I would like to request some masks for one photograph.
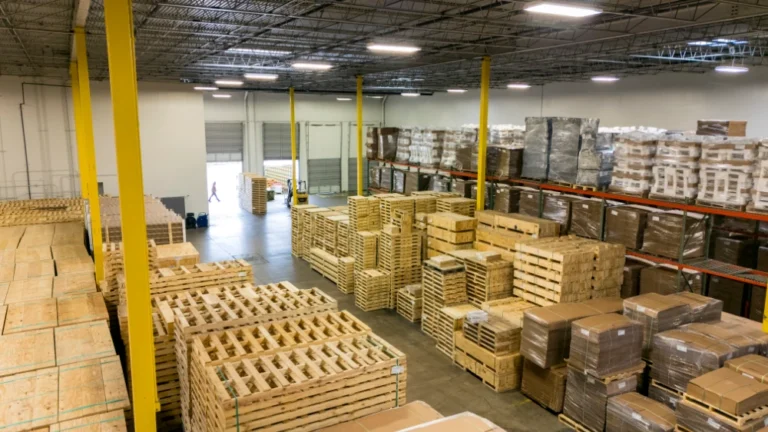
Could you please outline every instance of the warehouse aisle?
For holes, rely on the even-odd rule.
[[[362,312],[354,306],[354,296],[342,294],[333,283],[311,270],[308,263],[291,255],[290,232],[290,213],[279,196],[268,204],[268,214],[263,217],[253,215],[239,209],[233,209],[231,213],[212,215],[210,229],[188,230],[187,237],[199,251],[201,262],[239,258],[251,262],[257,284],[287,280],[302,288],[318,287],[338,300],[340,309],[349,310],[371,327],[373,331],[408,355],[408,387],[407,396],[409,401],[424,400],[445,416],[469,410],[492,421],[509,431],[566,431],[554,416],[516,391],[498,394],[484,385],[476,378],[452,365],[450,359],[435,348],[433,340],[421,332],[419,326],[408,322],[393,311]],[[343,197],[326,198],[311,196],[310,203],[325,206],[344,205],[347,199]]]

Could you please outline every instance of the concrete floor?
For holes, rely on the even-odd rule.
[[[311,269],[308,263],[291,255],[290,232],[290,213],[279,194],[276,200],[269,203],[267,216],[255,216],[239,209],[236,203],[226,202],[210,204],[210,228],[187,231],[187,238],[199,251],[203,262],[240,258],[252,263],[256,283],[267,283],[287,280],[302,288],[318,287],[336,299],[340,310],[349,310],[372,328],[374,332],[402,351],[407,355],[408,384],[407,397],[409,401],[423,400],[444,415],[470,411],[487,418],[508,431],[565,431],[554,415],[532,402],[517,391],[495,393],[476,378],[452,365],[451,360],[435,348],[435,341],[420,331],[419,325],[410,323],[393,311],[383,310],[366,313],[355,307],[353,295],[344,295],[334,284]],[[328,197],[312,196],[309,202],[322,206],[345,205],[347,197]]]

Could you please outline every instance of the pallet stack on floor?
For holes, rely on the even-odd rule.
[[[485,301],[502,299],[512,296],[513,290],[512,284],[513,268],[512,263],[502,260],[501,255],[495,252],[477,252],[472,256],[468,257],[464,263],[467,277],[467,294],[469,303],[479,307]]]
[[[447,306],[442,308],[438,311],[435,328],[436,340],[436,348],[441,352],[453,360],[456,352],[456,332],[460,331],[463,325],[465,318],[469,313],[478,311],[478,308],[469,304],[460,304],[453,306]]]
[[[514,262],[515,245],[519,242],[532,239],[558,236],[560,227],[558,223],[550,220],[529,216],[517,213],[511,214],[488,210],[477,212],[478,224],[476,231],[476,240],[473,245],[475,249],[482,251],[494,251],[500,253],[503,259],[510,262]]]
[[[263,215],[267,213],[267,178],[254,173],[241,173],[238,177],[239,183],[238,190],[240,207],[253,214],[259,215]]]
[[[84,200],[79,198],[47,198],[45,199],[6,201],[0,202],[0,227],[15,226],[26,226],[38,224],[57,224],[69,222],[84,222]]]
[[[145,196],[145,215],[148,240],[154,240],[157,245],[176,243],[182,243],[186,241],[185,223],[182,217],[167,208],[160,200],[150,196]],[[102,231],[102,238],[104,243],[118,243],[122,241],[122,222],[120,214],[120,208],[119,197],[101,196],[100,200]]]
[[[398,291],[406,285],[421,282],[421,236],[410,229],[411,221],[398,227],[394,225],[385,225],[379,234],[378,247],[378,269],[390,275],[391,279],[390,298],[390,308],[395,308],[397,301],[396,296]],[[407,219],[411,215],[405,214],[401,216]]]
[[[428,239],[428,254],[429,258],[440,255],[449,253],[456,250],[467,249],[472,249],[475,238],[475,230],[477,226],[477,219],[471,217],[453,213],[438,212],[427,216],[428,225],[427,231]]]
[[[400,289],[397,294],[397,303],[396,307],[397,313],[409,321],[413,323],[421,321],[422,313],[423,291],[421,284],[416,284],[408,285]]]
[[[441,309],[447,306],[453,306],[467,303],[466,282],[466,273],[463,266],[454,258],[446,255],[439,255],[425,261],[423,266],[422,285],[423,292],[421,330],[435,340],[438,336],[438,315]]]
[[[436,202],[436,212],[449,212],[459,214],[470,217],[474,217],[475,215],[476,202],[474,199],[459,197],[448,197],[444,198],[438,198]]]
[[[0,228],[0,244],[2,248],[0,267],[0,398],[0,428],[9,431],[40,430],[69,430],[82,425],[99,424],[125,431],[125,411],[131,407],[120,360],[117,356],[109,328],[109,316],[103,296],[97,291],[93,265],[82,265],[89,257],[84,245],[85,229],[82,222]],[[56,275],[54,268],[64,268],[64,273]]]

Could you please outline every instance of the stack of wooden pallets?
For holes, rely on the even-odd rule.
[[[252,173],[241,173],[239,177],[239,192],[240,206],[245,210],[254,214],[261,215],[266,214],[267,210],[267,182],[265,177]]]
[[[19,226],[40,224],[63,223],[77,221],[82,222],[84,219],[84,200],[79,198],[49,198],[45,199],[4,201],[0,203],[0,227],[13,226]]]
[[[479,310],[475,306],[467,304],[445,307],[440,309],[437,316],[436,335],[436,346],[438,350],[452,359],[454,358],[455,344],[455,333],[461,330],[463,324],[467,313]]]
[[[123,246],[120,241],[119,243],[106,243],[102,244],[103,258],[104,280],[99,282],[99,288],[104,296],[110,316],[110,323],[115,337],[119,334],[118,321],[118,308],[120,301],[118,276],[124,272]],[[148,240],[148,254],[150,271],[157,269],[157,247],[154,240]],[[73,280],[76,275],[72,275]]]
[[[309,234],[304,232],[304,224],[303,220],[306,216],[309,209],[317,208],[317,205],[305,204],[300,204],[291,206],[291,237],[292,255],[298,257],[303,257],[302,248],[304,236]]]
[[[338,281],[338,269],[339,265],[338,261],[339,259],[330,253],[320,248],[316,247],[310,250],[310,260],[311,268],[335,283]]]
[[[459,214],[470,217],[474,217],[476,205],[476,201],[472,199],[459,197],[450,197],[446,198],[438,198],[436,202],[436,212],[450,212]]]
[[[302,229],[302,237],[301,242],[300,257],[309,262],[310,258],[310,248],[315,247],[314,243],[313,234],[316,230],[315,229],[317,217],[320,214],[330,212],[329,208],[317,207],[304,210],[301,217]]]
[[[346,294],[350,294],[354,292],[355,286],[355,274],[354,265],[355,261],[353,257],[344,257],[338,258],[337,273],[337,280],[336,282],[339,290]]]
[[[215,399],[216,395],[211,392],[212,385],[205,373],[206,369],[214,367],[227,367],[234,362],[246,359],[253,359],[267,355],[277,355],[284,352],[346,337],[368,335],[371,329],[347,311],[342,311],[295,317],[269,323],[232,329],[214,331],[206,334],[194,336],[190,344],[189,383],[190,392],[188,396],[189,403],[185,412],[192,426],[191,430],[204,430],[205,424],[206,409]]]
[[[325,241],[326,237],[325,233],[326,227],[326,221],[328,217],[341,215],[342,214],[329,209],[324,212],[313,212],[310,217],[310,241],[311,247],[317,247],[326,250],[326,246]]]
[[[389,224],[393,224],[394,212],[397,210],[403,210],[410,218],[412,220],[415,213],[414,208],[414,200],[412,197],[396,196],[394,197],[390,197],[380,198],[380,211],[381,225],[384,226]]]
[[[338,235],[342,221],[348,221],[349,217],[347,215],[339,214],[337,215],[327,216],[325,219],[325,224],[323,234],[323,238],[325,250],[333,254],[338,257],[343,256],[339,253],[338,244]]]
[[[391,308],[391,278],[390,274],[375,269],[361,270],[356,276],[354,293],[356,306],[362,310],[367,312],[375,310]]]
[[[477,225],[477,219],[471,217],[453,213],[436,213],[428,215],[428,225],[427,231],[428,239],[428,256],[430,257],[448,253],[455,250],[466,249],[472,249],[475,238],[475,229]]]
[[[502,260],[500,254],[495,252],[479,252],[469,257],[465,261],[465,265],[467,280],[467,294],[469,302],[479,308],[483,302],[490,300],[496,300],[512,296],[513,289],[512,285],[513,273],[513,268],[512,263]]]
[[[489,315],[486,321],[473,322],[469,320],[465,320],[463,324],[463,333],[466,340],[475,344],[494,354],[502,354],[520,351],[521,333],[522,328],[511,323],[503,319]]]
[[[155,266],[161,268],[167,267],[186,266],[194,265],[200,262],[200,255],[192,243],[186,242],[157,246],[154,250],[156,263]]]
[[[147,232],[147,238],[155,241],[157,245],[186,242],[186,235],[184,221],[181,216],[170,210],[159,200],[150,196],[145,196],[145,216]],[[119,201],[118,197],[102,196],[100,200],[102,227],[102,238],[105,243],[118,243],[122,241],[122,224]]]
[[[414,209],[415,213],[422,213],[429,214],[437,212],[437,199],[435,196],[425,195],[411,195],[414,202]]]
[[[594,262],[594,253],[591,247],[595,241],[571,237],[541,239],[531,242],[517,243],[514,267],[514,294],[532,303],[542,306],[547,306],[557,303],[566,303],[577,302],[590,299],[592,290],[592,277]]]
[[[359,231],[353,234],[353,254],[355,270],[356,274],[364,270],[377,268],[378,232]]]
[[[615,297],[619,297],[623,281],[625,258],[625,249],[624,245],[600,242],[592,246],[594,253],[594,264],[591,285],[592,289],[591,298]]]
[[[518,297],[511,297],[502,299],[487,301],[482,303],[481,308],[489,314],[503,319],[517,326],[522,328],[524,312],[529,309],[537,307],[537,305],[528,302]]]
[[[346,216],[346,219],[338,221],[337,232],[337,238],[336,242],[337,246],[336,254],[340,257],[348,257],[352,255],[352,251],[350,247],[350,226],[348,216]]]
[[[422,285],[423,291],[421,328],[423,332],[436,339],[438,335],[437,331],[438,315],[441,308],[467,303],[466,282],[466,274],[463,266],[450,256],[442,255],[424,261]]]
[[[379,270],[389,273],[392,279],[390,308],[394,308],[396,304],[396,294],[399,289],[409,284],[421,282],[421,238],[419,234],[411,231],[403,232],[393,225],[385,225],[379,235],[378,253],[379,261],[378,266]]]
[[[380,218],[379,200],[370,197],[354,196],[348,198],[350,234],[362,231],[372,231],[377,230],[381,227]]]
[[[415,284],[411,285],[407,285],[399,290],[397,296],[397,312],[407,320],[414,323],[421,320],[422,312],[422,307],[423,291],[420,284]]]
[[[522,376],[523,358],[519,352],[506,352],[499,354],[490,351],[483,346],[466,339],[464,332],[457,332],[455,336],[456,343],[454,358],[454,363],[476,376],[485,384],[496,392],[501,392],[516,389],[520,387]],[[465,319],[465,327],[467,322]]]
[[[75,222],[59,223],[55,223],[54,236],[52,242],[52,246],[69,245],[84,245],[84,236],[85,230],[84,223],[80,221]]]
[[[559,224],[553,221],[515,213],[511,214],[487,210],[477,212],[478,223],[476,234],[475,248],[482,251],[492,251],[499,252],[504,260],[514,262],[515,243],[530,239],[549,237],[557,237],[559,233]]]

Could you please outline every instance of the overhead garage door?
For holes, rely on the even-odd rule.
[[[264,156],[264,160],[291,160],[291,148],[290,123],[264,123],[263,128]],[[297,138],[296,151],[297,159],[299,159],[299,154],[300,144],[298,139],[299,135],[299,125],[297,122],[296,127],[296,134]]]
[[[308,131],[308,187],[310,193],[336,193],[341,191],[341,123],[310,123]]]
[[[243,147],[243,122],[206,122],[205,127],[207,161],[212,162],[235,161],[242,161]]]

